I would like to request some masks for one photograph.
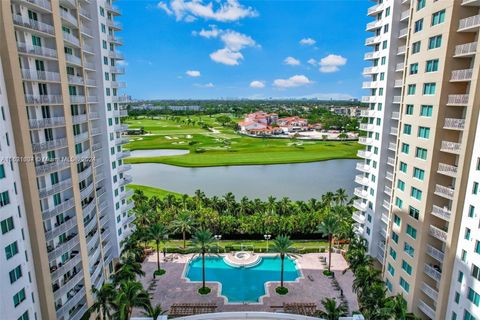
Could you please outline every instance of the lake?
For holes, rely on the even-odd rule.
[[[235,166],[207,167],[203,168],[187,168],[155,163],[134,164],[128,174],[132,176],[134,184],[149,186],[191,195],[198,189],[202,190],[208,196],[222,196],[228,192],[232,192],[238,199],[244,197],[265,199],[271,195],[277,198],[288,197],[294,200],[307,200],[311,198],[320,198],[323,193],[343,188],[352,196],[355,185],[354,179],[356,172],[355,167],[358,160],[345,160],[341,159],[309,163],[269,165]]]

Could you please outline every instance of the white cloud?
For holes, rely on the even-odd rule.
[[[344,65],[347,63],[347,59],[339,55],[331,54],[321,59],[319,63],[320,67],[319,71],[323,73],[330,73],[339,71],[339,67]]]
[[[165,1],[160,1],[156,6],[170,15],[174,15],[178,21],[184,20],[185,21],[190,22],[194,19],[199,18],[224,22],[233,22],[245,18],[258,16],[258,13],[251,7],[246,7],[240,4],[238,0],[216,0],[212,2],[207,2],[203,0],[170,0],[169,2]]]
[[[307,63],[313,66],[316,66],[317,65],[317,61],[314,59],[312,58],[308,60]]]
[[[211,38],[215,38],[219,36],[221,30],[217,29],[216,25],[210,25],[211,30],[206,30],[202,28],[202,30],[198,32],[196,31],[192,31],[192,33],[194,36],[198,35],[208,39]]]
[[[210,54],[210,57],[213,61],[227,65],[232,66],[238,65],[240,60],[243,60],[243,56],[241,52],[239,52],[233,51],[227,48],[223,48],[216,51]]]
[[[220,38],[224,43],[226,48],[230,49],[232,51],[239,51],[245,47],[249,47],[254,46],[256,45],[255,41],[249,36],[246,35],[235,31],[229,30],[225,30],[227,31],[223,32]]]
[[[265,82],[263,81],[257,80],[255,80],[251,82],[250,85],[251,88],[260,89],[265,87]]]
[[[185,74],[190,77],[199,77],[201,76],[201,72],[197,70],[187,70]]]
[[[299,41],[299,43],[302,45],[314,45],[316,42],[317,41],[312,38],[304,38]]]
[[[215,87],[213,83],[209,82],[210,83],[202,84],[193,84],[197,87],[202,88],[211,88]]]
[[[278,87],[279,88],[289,88],[302,86],[307,85],[312,83],[312,81],[307,77],[303,75],[295,75],[287,79],[277,79],[273,81],[274,86]]]
[[[284,64],[291,65],[291,66],[295,66],[300,65],[300,61],[297,59],[293,57],[290,56],[284,59]]]

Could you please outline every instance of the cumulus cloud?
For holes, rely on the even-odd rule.
[[[255,17],[259,14],[251,7],[247,7],[239,3],[239,0],[218,0],[211,2],[200,0],[171,0],[169,1],[160,1],[157,5],[158,8],[164,11],[169,15],[175,16],[178,21],[184,21],[191,22],[198,18],[223,22],[234,22],[249,17]]]
[[[319,71],[323,73],[330,73],[339,71],[339,67],[344,65],[347,63],[347,59],[339,55],[331,54],[321,59],[319,63],[320,67]]]
[[[309,78],[304,75],[295,75],[287,79],[275,79],[273,83],[274,86],[280,88],[289,88],[302,86],[307,85],[312,83],[312,82]]]
[[[202,84],[193,84],[197,87],[202,88],[211,88],[215,87],[213,83],[209,82],[210,83]]]
[[[300,65],[300,61],[297,59],[293,57],[290,56],[284,59],[284,64],[294,66]]]
[[[187,72],[186,70],[186,75],[190,77],[199,77],[201,76],[201,72],[197,70],[188,70]]]
[[[241,52],[239,52],[233,51],[227,48],[223,48],[216,51],[210,54],[210,57],[213,61],[227,65],[232,66],[238,65],[240,60],[243,60],[244,58]]]
[[[316,42],[317,41],[312,38],[304,38],[299,41],[299,43],[302,45],[309,45],[307,46],[314,45]]]
[[[232,66],[238,65],[244,58],[243,54],[240,51],[245,48],[257,46],[256,41],[249,36],[236,31],[227,29],[227,30],[218,29],[215,25],[210,25],[211,29],[207,30],[203,29],[199,31],[192,32],[193,35],[203,37],[208,39],[217,38],[223,43],[224,47],[210,54],[210,57],[213,61],[227,65]]]
[[[265,87],[265,82],[263,81],[257,80],[255,80],[251,82],[250,85],[251,88],[260,89]]]
[[[308,60],[307,63],[313,66],[316,66],[317,65],[317,61],[314,59],[312,58]]]

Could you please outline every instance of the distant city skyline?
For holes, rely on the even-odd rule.
[[[116,4],[123,10],[122,22],[125,28],[123,32],[126,76],[129,85],[125,92],[136,99],[317,99],[323,100],[359,98],[362,94],[361,84],[363,80],[362,69],[366,64],[363,59],[363,42],[367,17],[365,13],[369,2],[356,0],[342,1],[249,1],[231,0],[209,1],[163,0],[159,1],[120,1]],[[357,18],[348,19],[346,13]]]

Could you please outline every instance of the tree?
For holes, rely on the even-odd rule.
[[[337,320],[341,317],[347,315],[347,311],[348,311],[347,307],[345,304],[341,303],[337,305],[337,303],[336,299],[328,298],[324,298],[321,302],[325,310],[320,312],[320,316],[326,320]]]
[[[348,199],[348,195],[345,189],[341,188],[339,188],[336,192],[334,196],[335,197],[335,201],[337,204],[338,205],[343,205]]]
[[[217,117],[216,120],[218,122],[223,126],[225,126],[225,124],[231,122],[231,118],[229,116],[223,115],[221,115]]]
[[[173,232],[176,233],[180,233],[182,234],[183,244],[183,248],[186,248],[186,233],[190,233],[191,234],[194,228],[195,222],[190,212],[186,211],[181,211],[177,216],[175,220],[172,222],[171,227]]]
[[[322,222],[320,224],[318,228],[318,231],[324,235],[327,235],[328,237],[329,248],[328,253],[328,271],[330,274],[331,270],[331,259],[332,243],[333,235],[338,232],[338,224],[337,220],[334,215],[330,212],[329,212]]]
[[[157,258],[157,269],[156,273],[161,271],[160,264],[160,243],[164,243],[165,242],[168,235],[167,229],[166,229],[164,225],[159,223],[152,224],[148,231],[148,238],[151,240],[155,241],[156,246]]]
[[[106,320],[111,318],[111,313],[115,306],[114,304],[116,291],[114,285],[111,283],[105,283],[98,289],[92,285],[92,294],[95,298],[95,300],[82,319],[90,319],[92,314],[96,314],[95,320],[101,319]]]
[[[135,256],[129,255],[121,258],[121,262],[117,265],[115,273],[113,275],[113,283],[116,284],[127,281],[134,281],[139,276],[141,277],[145,275],[142,269],[142,266],[140,262],[136,261]]]
[[[384,308],[380,309],[380,314],[388,316],[388,319],[395,320],[414,320],[419,319],[412,313],[408,312],[407,304],[405,300],[402,295],[397,295],[386,298]]]
[[[216,247],[214,243],[215,239],[212,233],[208,230],[202,229],[198,229],[195,233],[192,239],[192,248],[195,252],[201,256],[202,262],[202,288],[198,291],[202,294],[206,294],[210,292],[210,289],[206,287],[206,276],[205,259],[206,255],[212,251],[212,249]]]
[[[281,261],[280,280],[280,288],[284,288],[284,263],[285,257],[294,257],[294,255],[293,255],[296,251],[297,250],[293,247],[293,243],[288,236],[282,235],[280,235],[275,238],[273,242],[273,245],[271,249],[273,252],[278,253]],[[277,291],[278,293],[278,289],[277,287]]]
[[[145,312],[143,312],[143,315],[146,315],[144,316],[149,317],[155,320],[160,317],[160,315],[164,314],[166,312],[164,311],[163,311],[160,304],[153,306],[150,303],[147,307]]]
[[[136,281],[128,281],[120,283],[118,290],[118,294],[115,300],[118,310],[116,319],[127,320],[131,318],[132,312],[134,307],[144,308],[142,309],[148,310],[150,303],[150,298],[148,293],[144,289],[140,283]]]

